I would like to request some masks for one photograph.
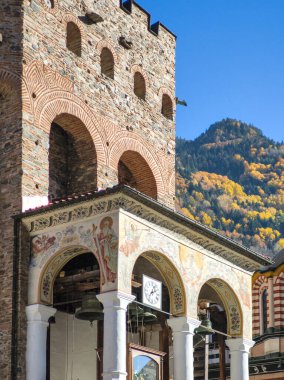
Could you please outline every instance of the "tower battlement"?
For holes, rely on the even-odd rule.
[[[172,32],[163,24],[159,21],[152,23],[151,18],[151,14],[149,13],[142,7],[136,2],[133,0],[128,0],[126,1],[120,0],[120,8],[126,12],[127,14],[131,14],[134,6],[138,10],[145,14],[147,18],[147,27],[149,32],[156,36],[157,36],[161,33],[168,33],[173,37],[176,39],[176,35]]]

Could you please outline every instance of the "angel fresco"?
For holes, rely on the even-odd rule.
[[[118,238],[113,228],[113,221],[111,217],[107,216],[102,219],[99,226],[100,232],[97,232],[98,226],[93,225],[93,232],[94,240],[98,250],[101,261],[103,273],[105,278],[107,282],[115,282],[117,274],[117,262],[118,242]]]

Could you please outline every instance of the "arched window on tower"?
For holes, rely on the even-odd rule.
[[[81,34],[80,30],[77,25],[73,22],[69,22],[67,23],[66,40],[66,47],[75,54],[80,57],[81,57]]]
[[[172,120],[173,120],[173,105],[172,100],[169,95],[165,94],[163,94],[162,101],[162,109],[161,111],[162,113],[167,119]]]
[[[268,294],[267,289],[264,289],[262,293],[261,292],[260,307],[261,325],[261,334],[265,334],[267,332],[268,324],[268,307],[267,309]]]
[[[157,187],[156,183],[155,178],[148,164],[144,158],[138,153],[133,151],[126,151],[121,155],[118,165],[118,180],[119,184],[124,184],[136,189],[152,198],[157,199]]]
[[[97,159],[96,150],[91,135],[85,126],[82,121],[72,115],[66,114],[61,114],[54,119],[51,126],[49,142],[49,195],[50,199],[65,197],[69,195],[81,193],[94,190],[97,186]]]
[[[108,77],[112,79],[114,79],[114,58],[112,53],[108,48],[104,47],[101,52],[100,59],[101,57],[101,73]]]
[[[140,72],[135,72],[134,77],[134,92],[137,97],[143,100],[145,100],[146,96],[146,85],[145,80],[143,76]]]

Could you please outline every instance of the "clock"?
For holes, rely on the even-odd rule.
[[[161,309],[162,303],[162,283],[159,281],[150,277],[143,275],[142,302],[147,305],[154,308]]]

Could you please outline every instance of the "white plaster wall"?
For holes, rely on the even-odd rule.
[[[193,318],[197,318],[197,309],[199,293],[203,285],[211,279],[219,279],[230,286],[238,300],[241,311],[243,323],[243,332],[241,335],[251,340],[252,331],[251,273],[241,269],[235,265],[187,239],[176,234],[172,234],[158,226],[125,212],[120,212],[119,237],[120,238],[118,264],[118,286],[121,291],[128,292],[131,287],[130,281],[133,268],[137,259],[142,253],[153,251],[161,253],[169,259],[179,274],[183,281],[185,288],[187,300],[187,314]],[[229,299],[230,295],[225,296]]]
[[[97,354],[96,350],[97,346],[97,326],[95,321],[91,327],[89,322],[85,321],[80,321],[73,316],[62,312],[57,312],[55,316],[56,320],[56,323],[51,325],[50,338],[50,366],[51,380],[97,380]]]

